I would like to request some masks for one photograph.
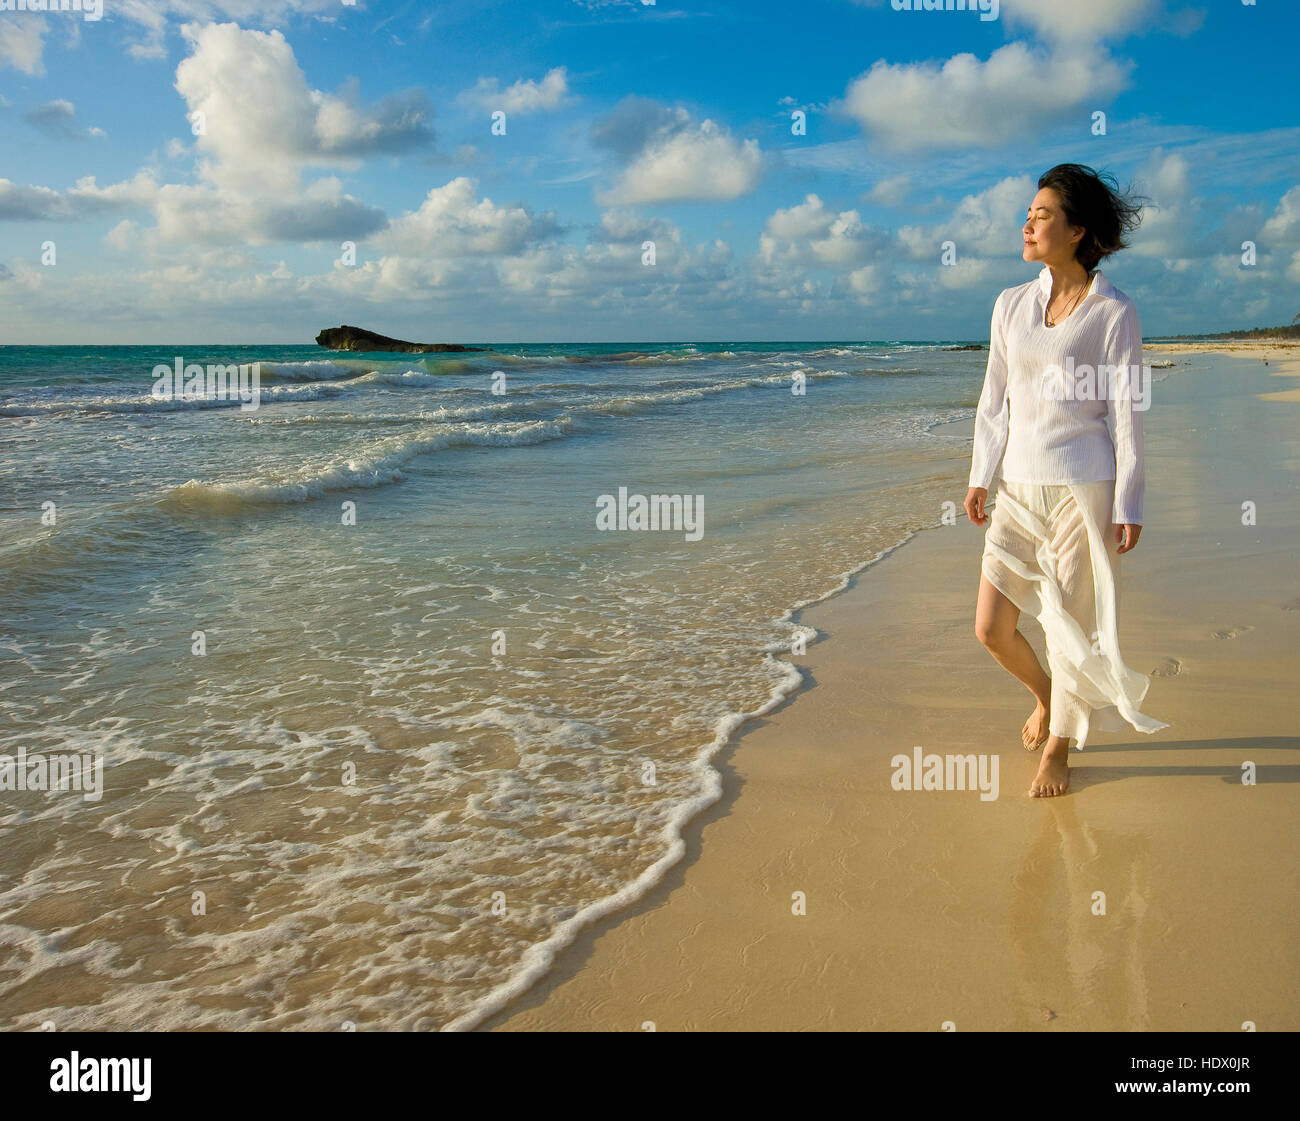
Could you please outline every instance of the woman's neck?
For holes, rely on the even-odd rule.
[[[1089,271],[1082,266],[1075,258],[1066,263],[1046,264],[1052,275],[1052,292],[1057,293],[1064,291],[1071,291],[1088,283],[1090,276]]]

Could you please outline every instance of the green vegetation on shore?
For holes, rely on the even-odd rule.
[[[1182,335],[1176,336],[1160,336],[1159,341],[1254,339],[1300,339],[1300,315],[1297,315],[1290,326],[1263,327],[1213,334]]]

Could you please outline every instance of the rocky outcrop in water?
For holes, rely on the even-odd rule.
[[[456,344],[438,343],[434,344],[416,343],[396,339],[353,326],[344,325],[322,330],[316,337],[317,344],[332,350],[362,352],[432,353],[482,351],[489,348],[478,348]]]

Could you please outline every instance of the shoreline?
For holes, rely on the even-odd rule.
[[[692,763],[693,769],[704,772],[704,791],[691,801],[677,807],[670,826],[675,830],[666,853],[619,891],[596,900],[558,926],[548,939],[528,948],[518,972],[443,1027],[442,1031],[473,1031],[509,1009],[514,1000],[531,990],[554,968],[557,960],[592,926],[642,901],[681,863],[686,851],[685,833],[726,795],[717,764],[721,755],[731,749],[747,725],[781,709],[794,700],[807,685],[806,677],[792,662],[780,662],[788,668],[783,679],[757,709],[722,719],[713,742],[703,748]],[[882,550],[861,566],[841,574],[836,584],[822,594],[787,609],[776,621],[790,626],[792,635],[801,632],[808,643],[815,644],[827,636],[796,618],[807,610],[826,603],[850,589],[862,575],[913,540],[919,532],[938,527],[922,527]],[[789,654],[785,646],[769,654]]]
[[[1187,962],[1158,982],[1154,955],[1138,951],[1139,973],[1149,977],[1142,1000],[1112,976],[1085,997],[1060,976],[1078,979],[1080,960],[1134,957],[1122,947],[1147,944],[1160,921],[1151,917],[1163,884],[1196,894],[1193,874],[1167,851],[1161,830],[1133,830],[1143,805],[1135,790],[1201,778],[1190,798],[1205,811],[1233,817],[1219,802],[1233,788],[1231,744],[1189,740],[1194,725],[1221,726],[1232,705],[1205,687],[1215,682],[1215,658],[1250,646],[1271,650],[1272,668],[1255,665],[1260,682],[1218,666],[1220,679],[1256,696],[1239,707],[1280,727],[1294,677],[1295,612],[1277,581],[1281,552],[1265,552],[1264,576],[1245,585],[1261,591],[1274,586],[1283,600],[1270,605],[1253,593],[1206,627],[1171,613],[1167,588],[1149,582],[1165,561],[1154,541],[1166,534],[1183,538],[1201,564],[1215,562],[1214,550],[1185,522],[1188,495],[1166,486],[1152,506],[1156,531],[1120,577],[1125,662],[1154,676],[1144,708],[1174,727],[1147,738],[1130,729],[1071,755],[1076,768],[1071,795],[1050,801],[1019,798],[1037,759],[1018,745],[1019,711],[1030,697],[986,655],[971,635],[979,533],[959,514],[959,524],[920,530],[857,571],[845,589],[796,611],[791,621],[816,628],[821,638],[798,660],[802,682],[757,717],[748,719],[712,756],[720,798],[688,822],[681,835],[682,857],[637,901],[580,930],[549,973],[479,1025],[484,1030],[639,1030],[649,1020],[662,1030],[937,1029],[944,1020],[968,1027],[1023,1030],[1055,1024],[1059,1030],[1266,1026],[1295,1023],[1286,991],[1295,986],[1257,980],[1272,973],[1295,978],[1284,946],[1295,869],[1275,881],[1275,913],[1250,945],[1268,947],[1271,967],[1234,978],[1226,934],[1199,929],[1181,910],[1183,933],[1224,947],[1218,978],[1171,1006],[1169,978],[1189,975]],[[981,803],[978,793],[891,791],[885,762],[895,751],[975,751],[996,743],[1003,776],[1000,799]],[[1204,859],[1217,864],[1265,843],[1290,820],[1285,781],[1263,781],[1249,790],[1256,795],[1254,812],[1236,838],[1219,838]],[[1208,1006],[1217,997],[1249,991],[1257,1009],[1234,1024],[1213,1023]],[[1253,740],[1257,764],[1271,775],[1297,742],[1288,736]],[[1109,886],[1109,923],[1088,911],[1088,879]],[[1148,440],[1158,459],[1187,455],[1176,430]],[[1077,905],[1054,911],[1015,887],[1048,887]],[[1233,885],[1247,917],[1262,910],[1250,883]],[[1241,409],[1289,410],[1289,404],[1260,404],[1252,394],[1231,395]],[[1038,939],[1045,916],[1056,913],[1060,946]],[[1104,767],[1123,752],[1143,752],[1141,767]],[[1154,816],[1168,826],[1186,820],[1186,809]],[[980,929],[988,924],[989,901],[1008,929]],[[1021,621],[1043,658],[1036,620]],[[794,892],[804,892],[807,914],[792,915]],[[1204,424],[1219,414],[1189,405]],[[1180,557],[1184,586],[1196,567]],[[1144,634],[1169,636],[1165,645],[1142,642]],[[1216,358],[1217,347],[1181,351]],[[1278,528],[1294,538],[1298,518]],[[940,663],[965,673],[929,672]]]

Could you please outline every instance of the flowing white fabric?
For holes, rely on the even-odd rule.
[[[1039,619],[1045,633],[1052,686],[1049,732],[1085,746],[1091,730],[1118,732],[1127,724],[1148,735],[1169,726],[1142,713],[1138,707],[1149,689],[1150,678],[1125,666],[1120,653],[1117,628],[1118,596],[1117,545],[1112,514],[1115,480],[1049,485],[1002,481],[986,536],[981,570],[994,586],[1021,609]]]

